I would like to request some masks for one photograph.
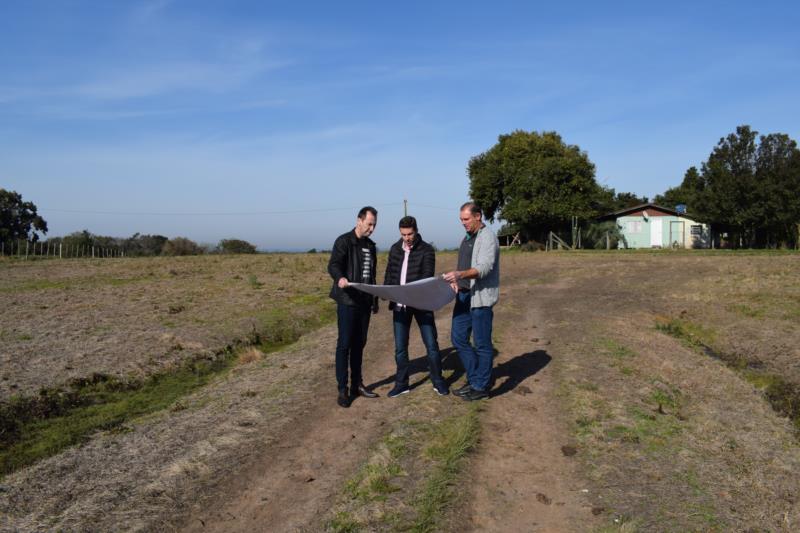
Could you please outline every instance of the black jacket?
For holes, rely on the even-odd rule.
[[[421,239],[421,235],[417,233],[413,242],[409,256],[406,275],[406,283],[433,277],[435,272],[435,251],[430,244]],[[390,250],[384,280],[384,285],[399,285],[403,261],[405,255],[402,238],[393,244]],[[393,309],[395,305],[394,301],[389,303],[389,309]]]
[[[376,284],[376,264],[377,256],[375,243],[370,239],[366,237],[359,240],[356,236],[354,229],[339,236],[334,242],[327,270],[333,279],[333,284],[329,296],[338,303],[350,306],[363,306],[374,307],[377,303],[377,298],[352,288],[340,289],[337,281],[343,277],[352,282]],[[371,271],[368,279],[362,279],[362,270],[363,260],[361,247],[367,247],[371,256]]]

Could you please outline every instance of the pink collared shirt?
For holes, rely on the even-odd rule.
[[[410,255],[411,248],[407,246],[405,242],[403,242],[402,247],[405,253],[401,269],[400,278],[400,285],[405,285],[406,283],[407,271],[409,255]],[[401,308],[406,307],[402,304],[397,303],[397,307]]]

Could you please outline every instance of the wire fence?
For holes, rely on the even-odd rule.
[[[125,257],[125,251],[119,247],[71,244],[67,243],[55,243],[40,241],[31,241],[20,240],[8,242],[0,242],[0,257],[11,257],[23,259],[36,258],[53,258],[57,259],[72,258],[120,258]]]

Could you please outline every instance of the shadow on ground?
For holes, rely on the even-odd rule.
[[[552,358],[545,350],[536,350],[515,357],[495,367],[493,371],[493,379],[495,383],[499,382],[504,377],[508,378],[491,390],[490,395],[492,397],[500,396],[511,391],[528,378],[534,375],[549,364]]]
[[[552,357],[545,350],[537,350],[525,353],[498,365],[493,369],[492,376],[493,383],[500,383],[499,386],[493,388],[490,393],[491,397],[499,396],[511,391],[528,378],[536,374],[551,361]],[[456,383],[464,374],[463,367],[454,347],[450,347],[440,351],[443,371],[452,370],[452,374],[447,380],[449,385]],[[427,357],[422,356],[410,360],[409,375],[411,379],[410,388],[412,390],[418,387],[428,380],[429,367]],[[393,374],[369,385],[368,388],[372,389],[395,382],[395,375]],[[415,381],[414,376],[418,374],[422,374],[421,378]],[[499,353],[495,351],[495,359]]]

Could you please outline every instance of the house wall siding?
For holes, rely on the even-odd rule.
[[[635,249],[659,247],[670,248],[674,245],[685,248],[708,248],[708,227],[685,217],[671,215],[655,211],[649,210],[645,219],[643,211],[636,215],[628,215],[617,218],[617,225],[621,228],[621,232],[627,243],[627,247]],[[651,225],[654,220],[662,224],[661,240],[660,244],[651,243]],[[692,226],[701,226],[700,235],[692,234]]]

